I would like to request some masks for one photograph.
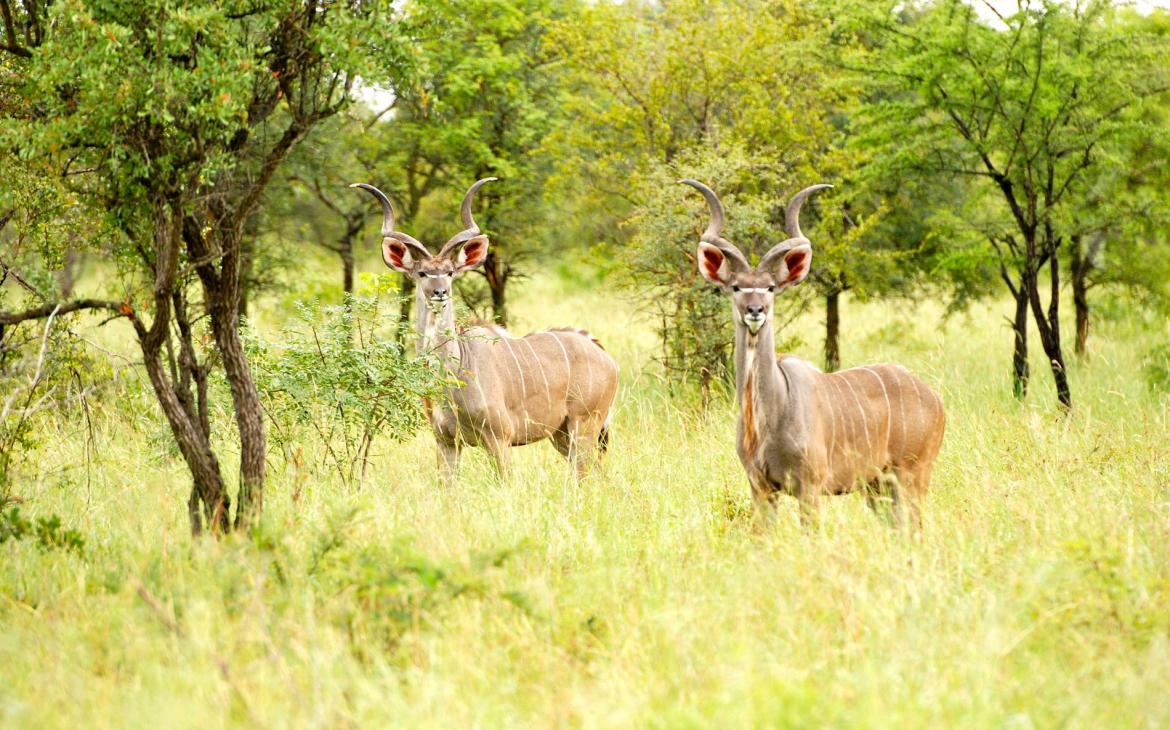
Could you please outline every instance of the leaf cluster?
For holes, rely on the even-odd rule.
[[[377,294],[348,297],[340,307],[298,302],[294,319],[275,339],[265,339],[253,331],[246,334],[245,345],[276,443],[288,450],[310,432],[325,445],[325,458],[347,484],[362,479],[374,440],[382,435],[399,442],[412,436],[425,422],[424,399],[437,399],[445,382],[428,358],[407,355],[400,336],[384,332],[381,321],[385,314],[385,302]]]
[[[10,540],[16,541],[28,538],[34,539],[39,548],[43,550],[58,549],[80,553],[84,550],[85,540],[79,531],[63,527],[59,516],[55,514],[48,517],[38,517],[32,520],[22,515],[18,507],[12,507],[7,512],[0,511],[0,545]]]

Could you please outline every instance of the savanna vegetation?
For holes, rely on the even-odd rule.
[[[271,2],[0,0],[0,724],[6,727],[529,726],[1166,726],[1170,665],[1170,211],[1167,207],[1170,13],[1107,2],[920,3],[753,0],[600,3],[542,0]],[[784,202],[806,184],[833,183],[803,210],[814,253],[809,279],[781,295],[777,345],[829,370],[873,361],[903,363],[944,396],[948,424],[920,534],[893,531],[854,494],[826,501],[819,524],[801,528],[791,499],[773,524],[759,523],[736,451],[731,319],[725,299],[697,274],[694,249],[707,212],[678,178],[706,180],[728,206],[727,236],[755,257],[784,237]],[[512,479],[499,480],[482,450],[468,449],[457,487],[441,487],[424,405],[452,384],[431,355],[413,347],[411,281],[381,264],[378,208],[349,182],[373,182],[393,200],[399,229],[429,244],[459,231],[459,201],[470,182],[491,175],[474,213],[491,242],[487,261],[458,280],[459,317],[493,320],[519,333],[558,325],[588,328],[618,363],[622,379],[604,468],[580,481],[547,443],[515,450]]]

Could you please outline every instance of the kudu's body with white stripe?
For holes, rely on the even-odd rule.
[[[447,389],[439,403],[425,403],[440,452],[440,467],[446,483],[454,483],[463,446],[468,443],[488,449],[501,476],[508,475],[508,448],[548,438],[575,466],[580,476],[608,445],[609,419],[618,384],[616,363],[586,331],[567,328],[538,332],[517,338],[496,326],[480,326],[456,333],[453,299],[453,280],[483,262],[490,242],[472,218],[471,205],[475,191],[494,177],[478,181],[468,190],[460,210],[465,229],[450,239],[435,256],[411,236],[395,230],[392,204],[380,190],[364,183],[351,186],[365,188],[379,199],[383,209],[382,250],[386,265],[415,279],[417,345],[419,353],[435,353],[458,384]]]
[[[712,218],[700,241],[696,262],[701,275],[730,294],[735,325],[735,358],[737,394],[740,410],[736,450],[747,473],[757,511],[771,515],[776,494],[787,493],[800,499],[802,521],[815,515],[821,495],[865,490],[870,506],[876,508],[882,496],[892,497],[895,517],[902,524],[908,512],[915,525],[920,525],[920,507],[943,436],[946,421],[940,397],[929,387],[900,365],[881,364],[825,373],[797,357],[775,357],[772,321],[774,296],[808,276],[812,254],[811,244],[799,229],[799,207],[810,194],[829,185],[812,186],[796,194],[785,211],[788,239],[771,248],[754,268],[736,246],[720,237],[724,219],[723,207],[714,192],[695,180],[682,180],[705,195]]]

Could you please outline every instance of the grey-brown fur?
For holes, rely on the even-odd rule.
[[[746,471],[757,509],[771,515],[776,494],[787,493],[800,499],[803,520],[815,514],[821,495],[847,493],[863,487],[874,509],[883,494],[893,498],[896,517],[902,522],[908,509],[914,524],[920,524],[920,502],[925,495],[945,429],[945,413],[938,394],[900,365],[872,365],[826,374],[796,357],[776,358],[771,320],[775,294],[807,277],[811,260],[811,245],[798,228],[800,203],[821,185],[799,192],[787,209],[789,239],[772,248],[754,268],[733,245],[720,237],[723,209],[713,191],[694,180],[684,181],[704,193],[712,212],[712,222],[700,241],[698,260],[700,274],[730,293],[736,329],[735,350],[737,398],[740,405],[736,450]]]
[[[420,242],[393,230],[393,213],[388,200],[372,186],[361,185],[383,201],[383,251],[386,264],[415,279],[417,345],[420,353],[433,353],[459,384],[446,389],[440,402],[428,403],[429,419],[440,451],[440,466],[446,483],[454,482],[463,445],[481,446],[489,451],[502,477],[509,472],[509,447],[547,439],[575,465],[578,475],[584,475],[599,448],[608,442],[609,419],[617,387],[617,364],[586,331],[566,329],[536,332],[517,339],[496,325],[475,326],[463,332],[456,332],[451,290],[453,279],[483,262],[488,243],[471,216],[470,201],[481,180],[468,191],[461,209],[465,230],[453,237],[438,255],[431,255]]]

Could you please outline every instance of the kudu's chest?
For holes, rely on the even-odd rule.
[[[802,474],[807,472],[810,458],[807,419],[789,403],[784,403],[782,408],[771,402],[756,389],[754,379],[749,377],[745,382],[740,399],[740,413],[737,432],[737,452],[747,475],[754,488],[772,491],[796,492]]]

